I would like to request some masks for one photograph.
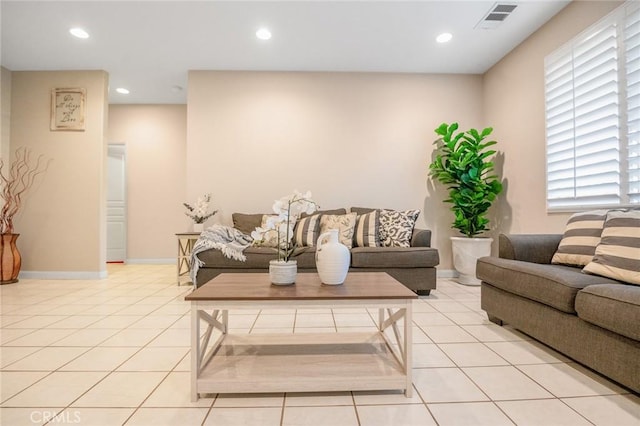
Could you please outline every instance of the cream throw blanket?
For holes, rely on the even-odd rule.
[[[195,287],[196,285],[196,278],[198,270],[205,263],[196,256],[202,252],[211,249],[215,249],[220,250],[225,257],[241,261],[246,261],[246,257],[242,252],[253,243],[253,238],[232,227],[218,224],[215,224],[202,232],[199,238],[194,245],[191,256],[191,266],[190,277]]]

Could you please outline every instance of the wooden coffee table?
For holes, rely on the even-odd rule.
[[[415,293],[384,272],[349,273],[344,284],[337,286],[322,285],[316,273],[299,273],[295,284],[290,286],[275,286],[270,284],[268,274],[256,273],[221,274],[184,298],[191,303],[192,326],[191,331],[191,401],[197,401],[200,393],[233,393],[335,391],[401,389],[408,398],[412,393],[412,320],[412,300],[418,298]],[[377,332],[250,334],[229,334],[228,310],[287,308],[314,308],[337,309],[354,307],[378,309]],[[201,321],[207,324],[206,332],[201,333]]]

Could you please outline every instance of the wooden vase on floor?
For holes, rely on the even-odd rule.
[[[16,242],[20,234],[0,234],[0,285],[14,283],[18,282],[18,277],[21,266],[21,256],[16,246]]]

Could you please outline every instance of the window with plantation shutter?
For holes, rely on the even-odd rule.
[[[636,1],[626,4],[545,59],[545,99],[547,154],[547,204],[549,210],[578,210],[584,208],[617,206],[640,203],[640,9]]]
[[[640,7],[636,7],[635,10],[631,10],[625,24],[624,39],[626,58],[627,123],[628,178],[628,195],[631,204],[640,204]]]

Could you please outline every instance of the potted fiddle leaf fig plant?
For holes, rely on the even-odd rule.
[[[17,282],[21,266],[21,256],[16,245],[16,241],[20,234],[14,233],[13,218],[23,206],[23,196],[33,185],[37,176],[45,172],[48,167],[49,162],[41,155],[34,161],[29,150],[23,147],[16,150],[13,161],[8,165],[4,158],[0,158],[0,197],[3,201],[3,205],[0,211],[0,284],[8,284]]]
[[[487,213],[492,204],[503,189],[500,179],[495,173],[492,158],[497,152],[490,148],[498,142],[487,139],[494,129],[489,126],[481,131],[474,129],[457,132],[459,125],[455,122],[450,124],[442,123],[434,132],[440,137],[434,142],[436,146],[435,157],[429,167],[430,176],[447,187],[449,197],[443,201],[449,203],[454,214],[453,227],[466,237],[451,237],[454,266],[459,273],[458,282],[467,285],[478,285],[480,281],[475,278],[475,266],[477,258],[490,255],[492,238],[478,238],[477,236],[488,230],[489,219]]]

